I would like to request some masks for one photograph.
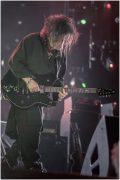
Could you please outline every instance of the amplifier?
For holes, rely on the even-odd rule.
[[[44,120],[43,123],[43,129],[42,134],[53,134],[54,136],[54,134],[58,136],[59,134],[60,122],[55,120]]]

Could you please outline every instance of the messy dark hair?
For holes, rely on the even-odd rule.
[[[66,37],[63,39],[63,43],[61,44],[61,48],[60,50],[62,55],[63,53],[66,54],[69,50],[70,52],[70,50],[74,43],[75,44],[79,36],[79,33],[77,31],[74,20],[71,18],[61,14],[59,15],[52,15],[46,18],[44,24],[44,25],[40,32],[41,37],[46,38],[44,37],[49,37],[50,34],[57,39],[60,39],[61,35],[62,36]]]

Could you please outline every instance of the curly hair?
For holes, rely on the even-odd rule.
[[[46,18],[44,24],[44,25],[40,32],[41,37],[46,38],[44,37],[49,37],[50,34],[52,34],[52,36],[59,40],[61,36],[64,36],[63,43],[61,44],[61,48],[60,50],[61,54],[66,54],[76,42],[78,40],[79,34],[77,31],[75,23],[73,19],[64,15],[60,14],[61,15],[52,15]]]

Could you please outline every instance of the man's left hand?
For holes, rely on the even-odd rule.
[[[63,99],[68,95],[67,90],[67,86],[65,86],[62,91],[59,92],[58,97],[58,101],[62,101],[62,99]]]

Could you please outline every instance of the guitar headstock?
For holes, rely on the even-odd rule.
[[[98,88],[97,91],[98,95],[101,97],[111,97],[114,93],[115,95],[115,90],[107,88],[106,89],[102,88]]]

